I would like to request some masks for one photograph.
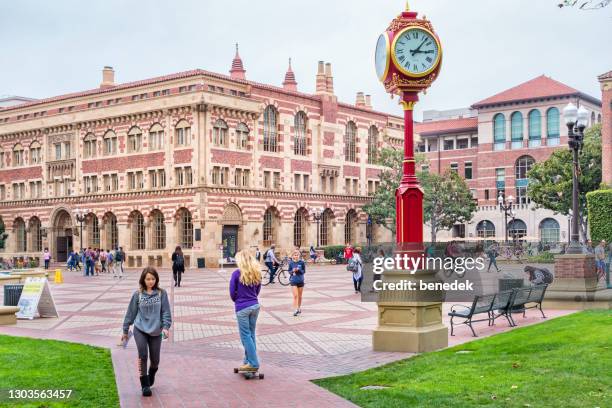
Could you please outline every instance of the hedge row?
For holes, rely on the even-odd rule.
[[[612,189],[607,190],[598,190],[587,193],[586,198],[587,198],[588,218],[591,238],[594,243],[601,241],[602,239],[612,243]]]

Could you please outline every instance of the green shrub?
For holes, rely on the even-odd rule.
[[[554,263],[554,254],[550,252],[542,252],[537,255],[528,257],[528,261],[530,262],[537,263]]]
[[[326,259],[331,259],[335,258],[338,253],[344,251],[344,246],[342,245],[333,245],[329,246],[322,247],[323,251],[324,249],[324,255]]]
[[[605,239],[608,242],[612,241],[612,189],[600,190],[590,192],[586,194],[587,200],[588,216],[591,238],[593,242],[598,242]]]

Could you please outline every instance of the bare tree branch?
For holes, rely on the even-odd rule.
[[[577,7],[581,10],[594,10],[603,8],[609,5],[612,1],[612,0],[563,0],[563,2],[558,4],[558,8],[569,7]]]

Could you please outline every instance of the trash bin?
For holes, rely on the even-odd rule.
[[[198,269],[202,269],[205,268],[205,258],[197,258],[197,267]]]
[[[12,284],[8,285],[4,285],[4,306],[17,306],[23,289],[24,284]]]

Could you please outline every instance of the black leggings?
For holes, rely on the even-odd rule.
[[[138,365],[140,377],[148,375],[147,366],[147,358],[150,354],[150,368],[155,370],[159,367],[162,338],[162,335],[156,336],[152,336],[140,330],[134,326],[134,337],[138,352]]]
[[[173,274],[175,283],[177,283],[180,287],[181,281],[181,279],[183,271],[181,270],[173,269]]]
[[[354,285],[355,291],[361,291],[361,284],[363,280],[363,276],[358,279],[353,278]]]

